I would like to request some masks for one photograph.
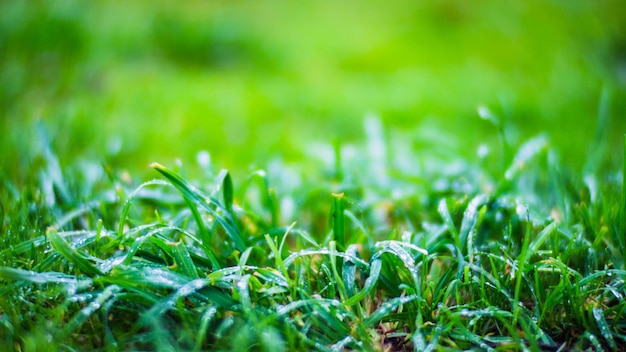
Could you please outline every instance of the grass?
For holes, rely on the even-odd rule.
[[[270,3],[189,1],[174,7],[163,1],[87,2],[69,1],[0,2],[0,245],[0,350],[32,351],[125,350],[419,351],[462,350],[624,350],[626,343],[626,212],[626,121],[625,10],[620,0],[470,4],[466,1],[338,3],[277,1]]]
[[[533,138],[519,147],[504,170],[494,173],[461,159],[450,161],[455,167],[420,168],[420,157],[401,152],[400,135],[391,134],[385,141],[371,135],[369,145],[387,145],[389,158],[404,156],[402,171],[375,156],[346,157],[339,148],[328,174],[300,174],[301,183],[290,187],[286,179],[299,171],[286,164],[272,173],[257,171],[237,183],[228,172],[207,169],[205,178],[186,180],[183,166],[174,170],[156,163],[151,165],[159,178],[140,184],[112,176],[97,180],[99,192],[80,195],[49,149],[41,169],[43,186],[13,194],[4,187],[1,260],[0,341],[16,350],[352,350],[446,350],[450,349],[519,350],[616,349],[626,341],[625,270],[620,191],[620,181],[580,175],[562,170],[546,137]],[[498,165],[498,158],[485,161]]]

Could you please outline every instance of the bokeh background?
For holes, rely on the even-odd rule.
[[[84,159],[137,173],[148,172],[149,162],[194,162],[199,150],[208,150],[215,165],[236,170],[277,158],[292,161],[307,160],[315,143],[358,143],[363,137],[363,118],[369,114],[379,115],[387,133],[403,130],[416,153],[428,153],[428,145],[443,144],[471,158],[479,144],[497,145],[497,129],[477,115],[477,107],[485,106],[506,123],[507,140],[513,145],[544,131],[559,149],[564,163],[575,168],[585,164],[601,116],[607,166],[616,167],[621,161],[622,136],[626,130],[626,6],[624,1],[391,1],[120,1],[0,1],[0,168],[6,177],[21,179],[33,166],[42,141],[34,125],[42,123],[63,166]]]

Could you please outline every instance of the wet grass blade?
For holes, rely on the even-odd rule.
[[[72,333],[78,330],[81,325],[82,325],[108,301],[113,299],[114,301],[116,295],[121,291],[120,287],[114,285],[110,285],[97,295],[96,298],[89,303],[82,309],[68,322],[63,331],[63,336],[68,336]]]
[[[603,310],[599,308],[592,308],[592,314],[600,331],[600,332],[607,342],[612,351],[618,351],[617,345],[614,338],[610,328],[604,316]]]
[[[184,198],[188,201],[198,226],[202,226],[203,221],[194,204],[209,212],[221,226],[223,226],[227,234],[232,241],[235,248],[242,252],[246,249],[246,245],[235,225],[230,215],[226,214],[227,217],[219,213],[210,206],[212,205],[220,208],[219,204],[207,197],[202,195],[191,187],[188,183],[175,173],[158,163],[150,165],[159,172],[180,191]],[[204,235],[203,241],[205,246],[209,246],[210,239],[208,235]]]
[[[124,203],[121,213],[119,222],[118,223],[118,236],[121,240],[124,235],[124,227],[126,223],[130,209],[132,205],[134,200],[137,196],[140,191],[145,187],[152,185],[168,185],[168,183],[162,180],[152,180],[142,184],[130,194]]]
[[[41,273],[27,270],[9,267],[0,267],[0,278],[4,280],[15,281],[23,281],[36,284],[57,283],[78,283],[79,281],[75,276],[54,272],[45,272]],[[91,283],[91,279],[82,279],[81,282]]]
[[[412,296],[398,297],[391,299],[384,303],[375,311],[371,315],[365,319],[364,324],[367,327],[371,327],[378,323],[386,317],[396,309],[402,305],[407,304],[419,298],[417,295],[410,295]]]
[[[354,295],[356,288],[356,265],[346,258],[344,258],[342,268],[342,279],[345,285],[348,296]],[[357,246],[353,244],[347,247],[346,254],[352,256],[357,256]]]
[[[451,235],[451,236],[459,250],[461,250],[462,246],[461,240],[458,232],[450,213],[446,199],[441,199],[438,206],[438,211],[446,226]]]
[[[521,291],[522,279],[525,272],[525,268],[528,257],[528,251],[530,244],[531,223],[528,215],[525,226],[525,235],[523,239],[521,252],[518,257],[516,265],[517,269],[515,272],[515,286],[513,308],[513,325],[515,325],[518,320],[520,308],[519,301]]]
[[[373,260],[370,264],[370,269],[369,276],[366,280],[363,289],[358,292],[348,299],[343,302],[347,306],[351,306],[356,304],[364,299],[374,288],[378,282],[382,267],[382,260],[379,258]]]
[[[185,244],[181,241],[174,243],[166,243],[174,260],[177,265],[185,275],[191,278],[198,278],[198,270],[195,265],[189,253]]]
[[[462,248],[466,249],[465,253],[468,253],[467,242],[471,232],[475,227],[477,225],[479,208],[483,205],[488,202],[489,198],[487,195],[481,194],[472,199],[469,203],[464,213],[459,236],[459,241],[463,247]]]
[[[78,269],[89,276],[103,275],[103,272],[99,269],[90,261],[90,257],[82,252],[76,250],[67,243],[54,228],[50,228],[45,232],[52,245],[61,255]]]

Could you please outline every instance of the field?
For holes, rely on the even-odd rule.
[[[620,1],[439,2],[327,1],[267,2],[192,1],[177,5],[163,1],[60,1],[0,2],[0,349],[21,351],[144,350],[251,350],[256,351],[623,350],[626,343],[626,140],[626,4]]]

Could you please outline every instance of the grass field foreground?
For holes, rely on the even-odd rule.
[[[618,171],[603,179],[589,168],[584,176],[562,169],[548,138],[542,134],[509,151],[509,160],[494,160],[483,153],[480,162],[443,158],[446,150],[433,148],[430,155],[407,154],[400,134],[384,138],[380,119],[366,119],[367,142],[355,149],[385,152],[357,154],[339,143],[327,148],[335,153],[312,174],[292,165],[276,164],[235,182],[226,170],[217,172],[203,153],[198,160],[206,176],[197,180],[186,180],[184,165],[171,169],[157,163],[151,165],[157,178],[140,184],[114,174],[95,180],[74,174],[71,183],[52,150],[46,151],[41,187],[17,191],[3,187],[2,218],[2,250],[0,254],[0,344],[21,351],[50,350],[325,350],[440,350],[444,349],[517,350],[618,350],[626,341],[624,235],[622,182]],[[506,165],[493,174],[480,163]]]

